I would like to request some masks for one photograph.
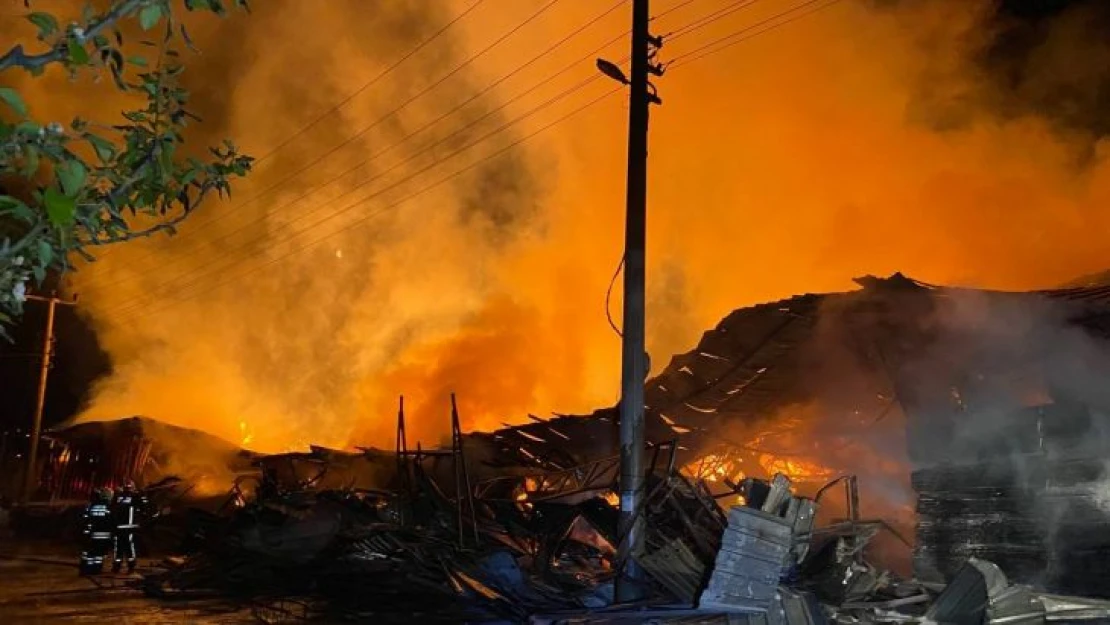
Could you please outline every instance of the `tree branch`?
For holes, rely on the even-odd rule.
[[[37,240],[43,229],[43,224],[40,222],[32,227],[20,240],[6,250],[5,254],[9,257],[14,257],[21,251],[32,243]]]
[[[190,208],[183,211],[180,215],[145,229],[109,235],[102,237],[92,234],[88,240],[80,241],[80,245],[87,246],[96,246],[117,243],[142,238],[146,238],[161,232],[167,232],[172,234],[176,231],[176,227],[193,213],[213,187],[208,185],[200,186],[200,192],[195,199],[189,204]]]
[[[67,51],[65,44],[60,43],[47,52],[35,55],[28,55],[21,44],[17,44],[0,57],[0,71],[15,67],[20,67],[28,71],[40,69],[52,63],[59,62],[65,58]],[[150,0],[124,0],[110,9],[103,15],[89,24],[84,30],[81,37],[82,42],[91,39],[141,7]]]

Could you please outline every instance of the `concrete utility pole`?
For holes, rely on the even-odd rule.
[[[56,308],[57,304],[68,305],[76,305],[77,301],[76,297],[72,300],[62,300],[52,293],[50,297],[28,295],[26,300],[47,303],[47,319],[42,346],[40,373],[36,406],[30,436],[30,445],[22,499],[25,504],[29,500],[36,485],[36,476],[37,456],[44,409],[48,376],[52,361],[54,336],[53,335]]]
[[[634,0],[631,45],[631,78],[625,79],[619,68],[608,62],[599,60],[597,65],[607,75],[630,86],[624,274],[624,290],[622,340],[622,388],[620,408],[620,541],[617,555],[622,574],[617,581],[616,596],[617,601],[631,601],[640,598],[645,579],[644,572],[634,559],[643,552],[644,526],[641,507],[643,483],[644,411],[644,386],[647,374],[647,359],[645,349],[645,297],[647,142],[649,107],[651,103],[662,104],[649,83],[649,74],[662,75],[662,68],[650,62],[663,41],[649,34],[649,0]]]

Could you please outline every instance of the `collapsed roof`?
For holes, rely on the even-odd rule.
[[[985,341],[975,338],[1014,323],[1015,311],[1036,311],[1043,317],[1024,323],[1074,328],[1098,343],[1110,336],[1110,287],[1071,288],[1028,292],[1005,292],[933,286],[896,274],[888,278],[863,277],[855,281],[863,288],[848,292],[804,295],[734,311],[704,334],[694,350],[678,355],[646,385],[646,439],[655,445],[681,437],[684,447],[696,449],[727,437],[725,425],[765,423],[785,408],[810,403],[835,394],[857,414],[874,415],[935,404],[937,392],[946,396],[951,388],[980,373],[967,370],[972,360],[966,347],[976,344],[978,362],[996,369],[1036,364],[1039,354],[1025,354],[1018,358],[1011,352],[1036,327],[1016,328],[1005,340]],[[542,466],[555,457],[563,467],[616,453],[618,409],[607,408],[585,416],[560,416],[547,420],[531,417],[534,422],[475,436],[493,444],[501,463]],[[1085,397],[1086,402],[1110,406],[1110,397]],[[954,320],[944,318],[966,314],[980,319]],[[923,385],[921,377],[939,378]]]

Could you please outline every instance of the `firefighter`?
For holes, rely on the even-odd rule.
[[[79,569],[81,575],[95,575],[103,572],[104,560],[111,548],[113,531],[113,521],[111,517],[109,505],[112,499],[112,492],[106,489],[98,489],[93,492],[90,501],[83,514],[82,525],[83,548],[80,556]]]
[[[145,496],[137,490],[133,481],[127,480],[112,501],[112,517],[114,526],[113,537],[113,562],[112,571],[117,574],[122,568],[123,559],[126,559],[129,573],[134,571],[137,562],[136,539],[141,527],[140,516],[145,511],[147,502]]]

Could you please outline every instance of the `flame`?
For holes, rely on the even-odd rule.
[[[230,483],[226,476],[212,475],[199,475],[197,476],[191,476],[189,480],[191,495],[203,498],[221,495],[226,495],[229,491]]]
[[[777,458],[769,454],[760,454],[759,463],[770,476],[780,472],[794,481],[826,480],[835,475],[834,471],[815,462],[796,459]]]
[[[240,444],[245,446],[251,443],[254,439],[254,435],[245,421],[239,421],[239,429],[241,437]]]
[[[836,474],[834,470],[822,465],[819,461],[780,457],[767,453],[753,454],[764,477],[770,477],[777,473],[783,474],[793,481],[808,481],[825,480]],[[721,454],[708,454],[697,460],[686,465],[682,470],[687,474],[712,484],[727,480],[737,484],[746,477],[745,472],[737,467],[743,463],[744,452],[739,452],[733,455]]]
[[[735,483],[742,481],[746,476],[745,472],[739,468],[742,461],[739,455],[721,454],[707,454],[683,467],[682,471],[694,478],[704,480],[710,483],[722,482],[727,479]]]
[[[619,497],[616,492],[611,491],[607,491],[603,497],[604,500],[611,506],[615,508],[619,507],[620,502]]]

